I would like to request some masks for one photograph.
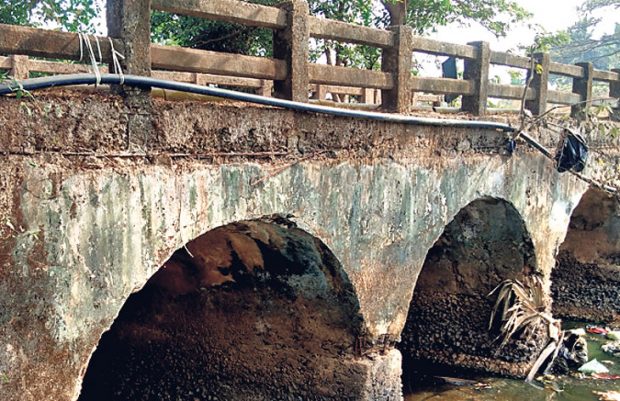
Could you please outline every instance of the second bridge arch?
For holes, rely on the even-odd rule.
[[[534,246],[520,215],[513,205],[503,200],[494,198],[482,198],[472,202],[460,210],[428,252],[417,281],[399,348],[403,354],[405,381],[420,374],[447,374],[463,369],[511,375],[524,375],[545,341],[544,334],[536,335],[528,341],[518,339],[510,342],[505,348],[498,349],[497,332],[489,331],[488,326],[495,299],[488,294],[505,279],[522,280],[531,275],[538,274]]]

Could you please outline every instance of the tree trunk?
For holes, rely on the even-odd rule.
[[[407,7],[407,0],[381,0],[383,4],[388,12],[390,16],[390,26],[402,25],[406,25]]]

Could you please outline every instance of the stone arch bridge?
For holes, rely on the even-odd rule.
[[[539,274],[550,301],[560,248],[574,272],[581,266],[609,265],[618,254],[618,210],[615,201],[569,174],[559,174],[550,160],[524,144],[508,155],[505,133],[492,130],[418,126],[317,115],[241,104],[195,101],[155,101],[143,139],[147,153],[128,151],[130,112],[121,99],[107,93],[41,93],[34,104],[6,98],[0,101],[0,386],[3,400],[178,399],[334,399],[400,400],[403,359],[420,368],[431,365],[469,368],[518,376],[525,375],[544,339],[544,333],[526,345],[516,341],[503,353],[494,353],[485,328],[491,301],[486,293],[504,279]],[[607,175],[616,165],[617,143],[598,132],[589,132],[588,142],[606,156],[607,163],[589,165],[589,176]],[[557,132],[541,129],[534,137],[550,148],[560,141]],[[570,220],[585,193],[600,201]],[[585,255],[570,249],[594,249]],[[618,308],[594,302],[590,307]],[[571,306],[571,298],[562,300],[562,307]],[[588,213],[597,210],[590,226]],[[570,243],[562,246],[570,228]]]

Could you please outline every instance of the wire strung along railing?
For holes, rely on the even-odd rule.
[[[377,105],[384,111],[402,113],[410,111],[419,94],[462,95],[461,110],[479,116],[487,115],[489,99],[509,99],[521,101],[533,115],[542,115],[548,110],[549,104],[572,105],[572,116],[578,116],[593,103],[593,85],[598,82],[608,87],[609,98],[620,98],[620,69],[605,71],[595,70],[590,62],[569,65],[551,62],[548,53],[535,53],[532,58],[491,50],[487,42],[474,42],[466,45],[443,42],[413,35],[411,27],[393,26],[386,30],[372,28],[311,16],[306,1],[293,0],[274,7],[233,0],[107,0],[107,23],[110,38],[93,38],[100,50],[100,63],[113,64],[113,48],[125,57],[120,62],[125,73],[194,83],[202,85],[210,84],[247,88],[265,96],[274,96],[300,102],[324,100],[330,95],[353,95],[358,102]],[[150,15],[153,10],[234,23],[273,30],[273,57],[258,57],[155,44],[151,43]],[[16,79],[24,79],[35,73],[64,74],[90,71],[87,65],[49,61],[44,59],[77,61],[84,57],[80,36],[76,34],[0,24],[0,55],[0,70],[7,70]],[[381,50],[381,71],[310,63],[310,39],[324,39],[345,43],[367,45]],[[459,79],[416,76],[412,74],[414,54],[446,56],[464,61],[463,77]],[[489,72],[492,65],[505,66],[522,70],[527,76],[527,85],[502,85],[490,81]],[[549,78],[555,75],[572,79],[572,91],[550,90]]]

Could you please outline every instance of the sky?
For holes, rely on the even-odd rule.
[[[492,50],[500,51],[515,50],[521,45],[528,45],[533,43],[535,33],[524,25],[512,27],[506,38],[498,39],[481,26],[474,24],[470,26],[462,26],[458,24],[442,27],[429,37],[447,42],[464,44],[473,41],[486,41],[490,42]],[[516,0],[516,2],[533,14],[532,22],[538,24],[549,32],[554,32],[571,26],[579,17],[577,9],[585,0]],[[620,24],[620,11],[615,10],[601,15],[602,21],[598,30],[597,34],[612,33],[616,22]],[[427,76],[435,76],[441,74],[436,62],[444,59],[432,57],[421,61],[424,67],[422,73]],[[101,13],[101,17],[96,23],[99,27],[98,31],[102,34],[106,35],[105,20],[105,13]],[[494,67],[492,73],[500,75],[507,79],[508,68]],[[104,4],[104,0],[99,0],[100,4]]]
[[[492,50],[504,51],[515,48],[520,44],[529,44],[533,42],[535,33],[523,26],[513,27],[506,38],[498,39],[480,26],[463,27],[456,25],[440,28],[438,32],[431,35],[431,37],[444,41],[456,43],[464,43],[481,40],[490,41]],[[516,0],[516,2],[533,14],[532,22],[539,24],[547,31],[552,32],[564,29],[573,24],[579,18],[577,7],[582,4],[585,0]],[[615,22],[620,24],[620,10],[602,15],[603,19],[597,34],[613,32]]]
[[[461,43],[483,40],[490,42],[493,50],[503,51],[515,48],[520,44],[533,42],[534,34],[525,27],[514,27],[506,38],[499,40],[480,26],[465,27],[457,25],[440,28],[438,32],[431,35],[431,37],[448,42]],[[552,32],[563,29],[571,25],[578,19],[577,7],[585,0],[516,0],[516,2],[533,14],[533,22],[539,24],[548,31]],[[602,16],[601,33],[608,33],[613,32],[614,23],[620,23],[620,11],[615,11]],[[101,34],[106,35],[105,20],[105,13],[102,13],[96,24],[100,26],[98,30]],[[104,0],[98,0],[99,4],[104,4]]]
[[[520,45],[530,45],[534,42],[535,32],[525,26],[515,26],[509,31],[507,37],[499,39],[479,25],[473,24],[468,27],[457,24],[453,24],[442,28],[429,36],[435,39],[447,42],[464,44],[474,41],[489,41],[492,50],[499,51],[517,50]],[[531,22],[539,25],[550,33],[567,28],[580,18],[577,9],[585,0],[516,0],[516,2],[533,14]],[[613,32],[616,23],[620,23],[620,11],[609,12],[600,16],[602,20],[594,35],[608,34]],[[446,58],[422,57],[417,60],[422,63],[422,76],[440,76],[442,72],[438,69],[436,61],[442,61]],[[506,67],[492,66],[490,74],[499,77],[502,83],[509,83],[510,79],[508,73],[511,68]]]

